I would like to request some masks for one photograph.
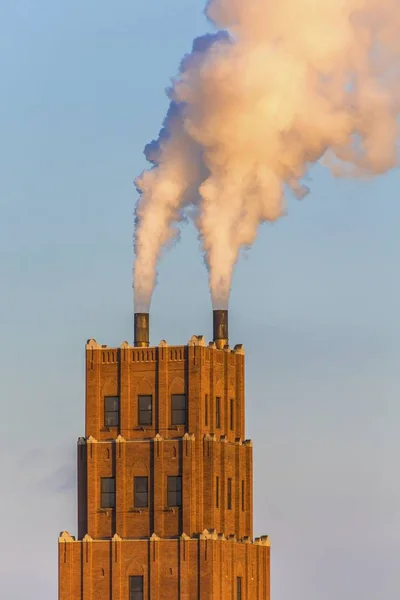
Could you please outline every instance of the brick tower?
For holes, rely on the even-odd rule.
[[[214,311],[214,341],[207,346],[202,336],[193,336],[186,346],[168,346],[164,340],[157,346],[149,347],[148,314],[135,314],[135,346],[124,343],[118,348],[102,346],[92,339],[86,344],[86,420],[85,437],[78,440],[78,539],[63,531],[59,538],[59,600],[269,600],[270,547],[267,535],[253,540],[252,443],[245,439],[244,352],[241,344],[230,350],[228,343],[227,311]]]

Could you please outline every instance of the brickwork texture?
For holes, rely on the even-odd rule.
[[[85,436],[77,441],[78,495],[78,535],[76,539],[64,531],[59,538],[59,600],[129,600],[129,578],[134,575],[143,577],[143,599],[152,600],[270,600],[270,547],[267,535],[253,540],[253,489],[252,444],[245,437],[244,353],[242,346],[220,349],[213,343],[206,346],[203,336],[193,336],[186,346],[170,347],[163,341],[157,347],[137,348],[125,343],[119,348],[102,347],[93,339],[86,344],[86,417]],[[186,400],[185,422],[174,424],[172,397],[178,394]],[[134,478],[147,478],[146,506],[136,506]],[[169,477],[180,477],[182,498],[172,507],[168,493]],[[118,410],[116,421],[110,425],[105,414],[107,398],[116,399]],[[106,477],[113,480],[113,500],[105,507],[101,484]],[[151,405],[151,417],[144,426],[140,414],[140,396],[147,396]]]

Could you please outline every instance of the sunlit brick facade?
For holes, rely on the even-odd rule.
[[[252,443],[245,439],[244,354],[242,346],[218,348],[214,342],[206,346],[203,337],[193,336],[188,345],[170,347],[164,341],[155,347],[134,347],[124,342],[120,348],[108,348],[90,340],[86,347],[86,436],[78,440],[78,534],[77,540],[64,531],[59,537],[59,600],[269,600],[270,546],[266,536],[253,540]]]

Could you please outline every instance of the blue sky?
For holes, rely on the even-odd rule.
[[[143,146],[157,134],[168,103],[163,91],[193,39],[207,27],[196,0],[131,1],[15,0],[0,5],[1,86],[0,103],[0,278],[2,400],[3,416],[0,422],[2,557],[0,575],[4,600],[55,599],[57,591],[57,535],[64,528],[76,534],[75,443],[84,430],[84,343],[90,337],[113,346],[132,339],[132,227],[135,198],[133,178],[144,167]],[[400,203],[398,171],[368,182],[336,181],[319,166],[310,175],[311,196],[301,202],[290,201],[288,217],[261,229],[256,244],[235,270],[231,304],[231,342],[245,344],[247,356],[247,435],[253,439],[255,459],[255,532],[272,536],[272,591],[274,600],[398,600],[397,566],[400,528],[399,437],[400,286],[398,275]],[[163,258],[152,306],[152,342],[186,343],[193,333],[211,336],[211,307],[206,274],[194,229],[186,226],[180,244]]]

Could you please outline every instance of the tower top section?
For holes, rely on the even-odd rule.
[[[158,434],[165,439],[183,437],[186,433],[193,434],[200,440],[206,435],[215,435],[217,439],[223,438],[229,442],[244,438],[244,350],[241,344],[232,349],[226,344],[220,349],[214,340],[207,345],[203,336],[193,335],[186,345],[170,347],[164,339],[156,346],[133,346],[124,341],[119,348],[99,344],[93,339],[87,340],[86,349],[86,438],[90,436],[100,441],[115,439],[120,435],[128,440],[134,440],[154,438]]]

